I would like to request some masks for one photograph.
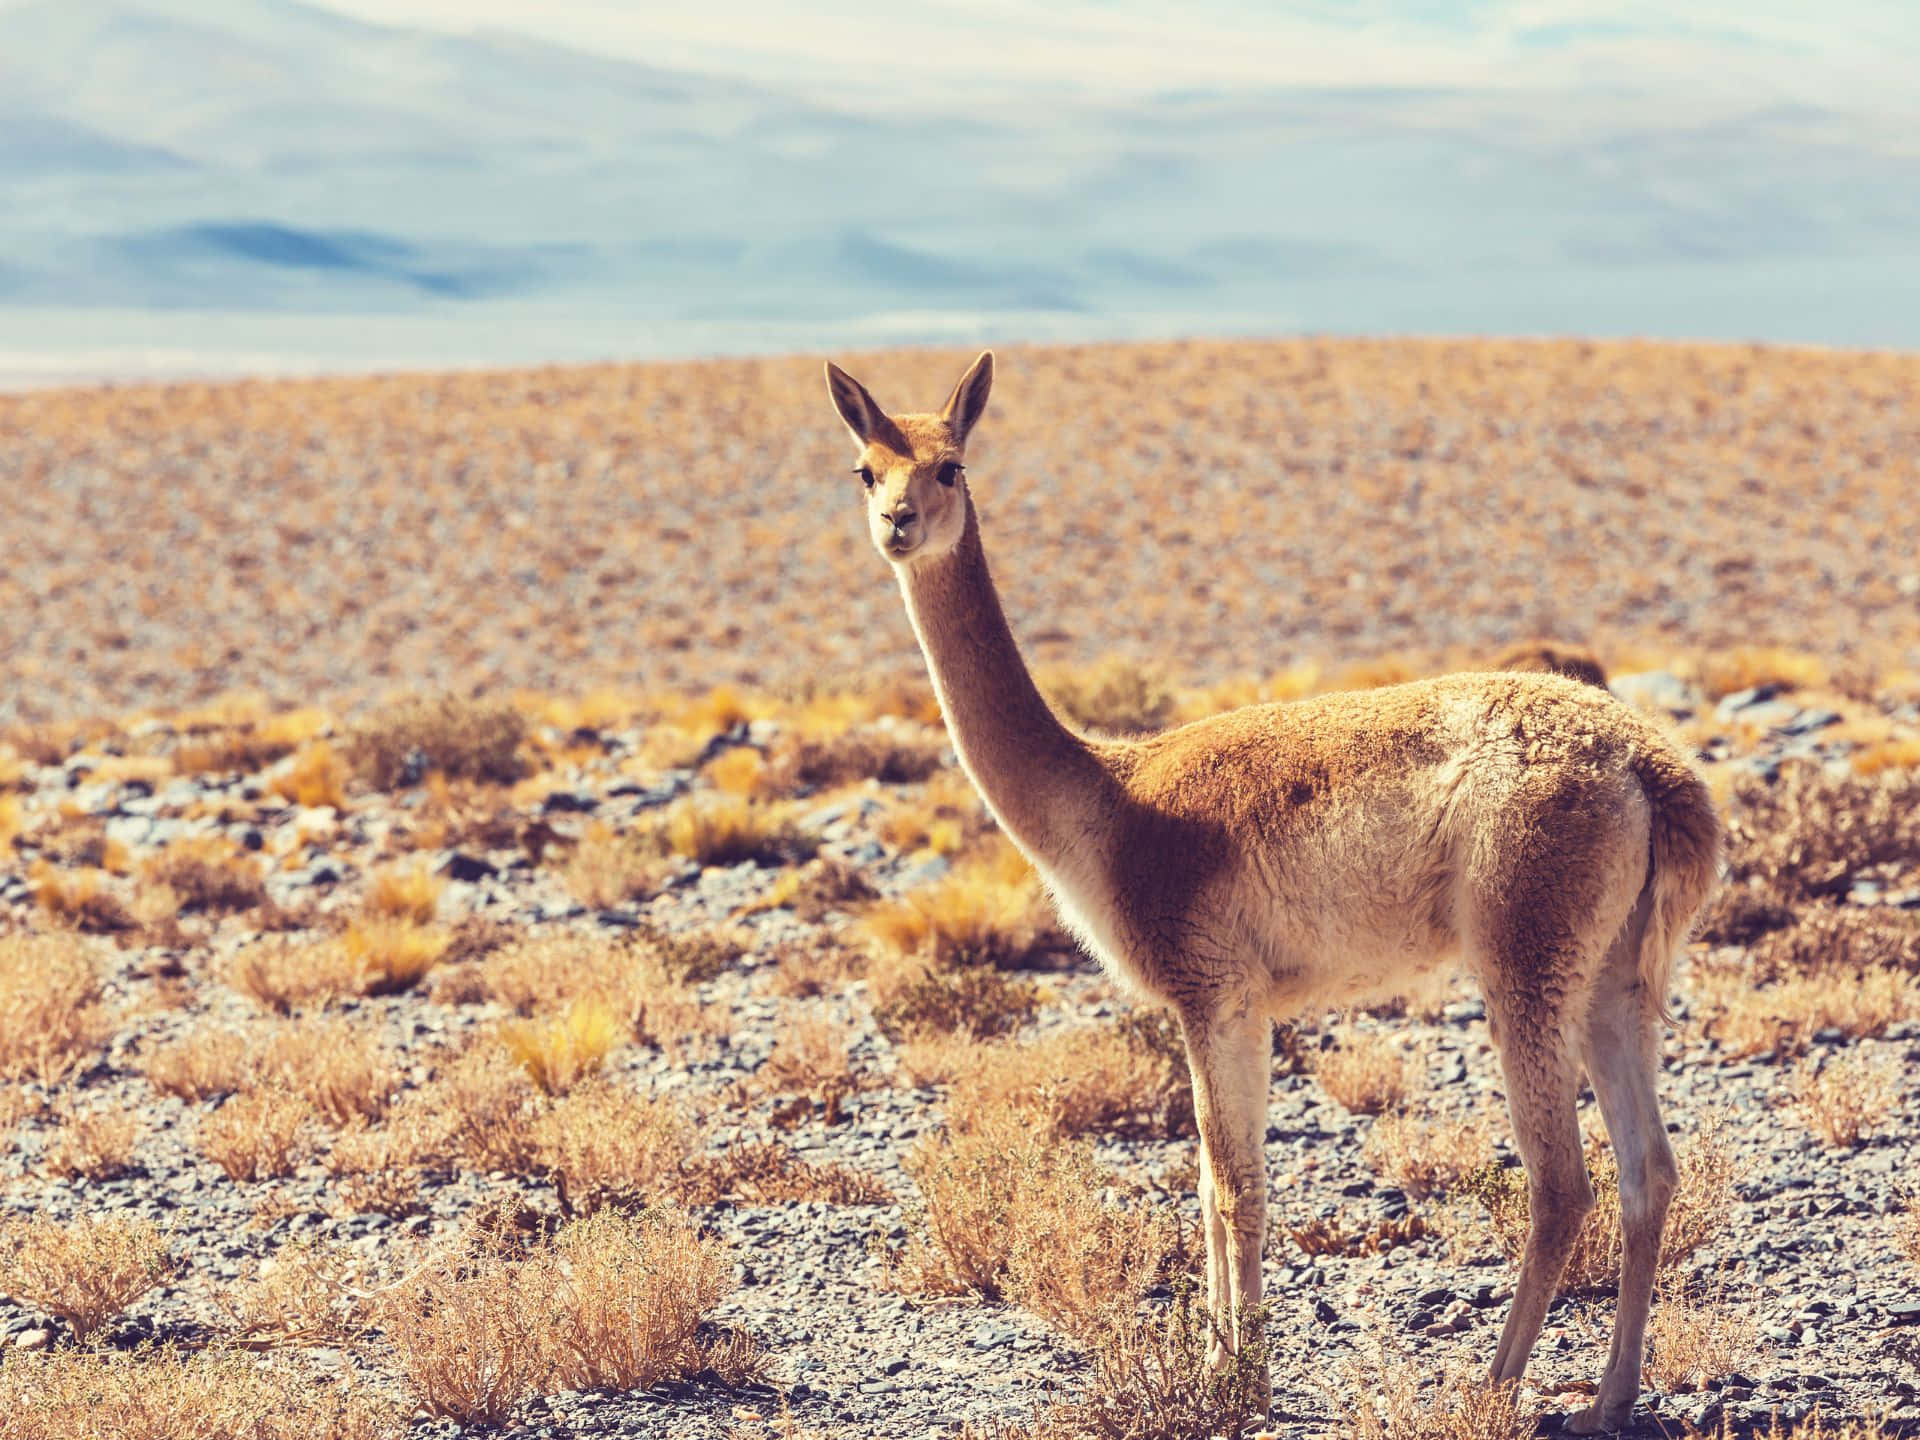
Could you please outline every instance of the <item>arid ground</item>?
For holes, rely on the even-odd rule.
[[[863,537],[850,451],[809,360],[45,393],[0,399],[6,664],[0,735],[0,1440],[450,1436],[1191,1440],[1257,1426],[1248,1371],[1213,1376],[1195,1302],[1194,1142],[1176,1033],[1078,956],[956,766],[892,583]],[[1920,1114],[1920,387],[1920,356],[1630,345],[1306,341],[1009,351],[970,462],[1006,603],[1056,704],[1080,726],[1149,731],[1239,704],[1390,683],[1541,635],[1592,645],[1620,699],[1662,719],[1699,756],[1731,826],[1730,871],[1678,973],[1663,1089],[1684,1179],[1662,1266],[1640,1436],[1920,1433]],[[1587,1402],[1611,1314],[1611,1158],[1589,1113],[1597,1209],[1520,1393],[1479,1387],[1510,1289],[1525,1204],[1480,1001],[1455,983],[1372,1012],[1306,1016],[1275,1034],[1269,1134],[1271,1434],[1393,1440],[1512,1440]],[[841,356],[887,405],[936,407],[966,356]]]

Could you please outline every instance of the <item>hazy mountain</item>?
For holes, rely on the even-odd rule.
[[[0,13],[0,371],[261,363],[375,366],[954,337],[1325,330],[1584,331],[1920,344],[1920,158],[1907,116],[1750,79],[1691,87],[1664,70],[1639,91],[1598,60],[1583,84],[1576,32],[1540,50],[1555,83],[1261,87],[1238,55],[1228,84],[1101,94],[1010,71],[990,106],[957,82],[832,93],[796,64],[784,88],[762,54],[751,81],[587,54],[503,33],[452,34],[384,27],[285,0],[38,0]],[[1692,35],[1687,49],[1752,66],[1739,41]]]

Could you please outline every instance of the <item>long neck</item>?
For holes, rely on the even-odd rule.
[[[900,569],[900,581],[911,621],[928,663],[936,693],[962,765],[1002,825],[1031,859],[1058,865],[1077,844],[1085,843],[1113,780],[1086,742],[1062,725],[1034,684],[1011,633],[988,569],[970,496],[962,539],[944,556]]]

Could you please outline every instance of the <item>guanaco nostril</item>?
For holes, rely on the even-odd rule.
[[[903,530],[917,518],[915,512],[908,510],[895,513],[890,519],[892,527],[896,530]]]

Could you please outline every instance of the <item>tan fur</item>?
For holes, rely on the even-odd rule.
[[[885,416],[860,384],[830,364],[828,387],[870,474],[869,529],[896,574],[961,761],[1002,826],[1036,865],[1069,925],[1108,968],[1178,1013],[1186,1039],[1202,1142],[1201,1201],[1208,1228],[1208,1293],[1227,1347],[1238,1345],[1240,1316],[1260,1297],[1266,1194],[1263,1145],[1272,1017],[1391,994],[1450,957],[1462,961],[1482,984],[1531,1190],[1534,1225],[1492,1371],[1498,1382],[1520,1377],[1591,1195],[1574,1108],[1583,1069],[1592,1080],[1621,1161],[1625,1250],[1615,1345],[1594,1405],[1573,1419],[1574,1429],[1618,1428],[1637,1398],[1642,1337],[1674,1165],[1653,1093],[1657,1037],[1672,957],[1717,874],[1721,831],[1705,787],[1672,741],[1604,690],[1554,674],[1474,673],[1235,711],[1140,740],[1101,741],[1071,733],[1052,712],[1030,679],[997,599],[964,477],[940,483],[986,404],[991,355],[971,368],[940,415]]]

